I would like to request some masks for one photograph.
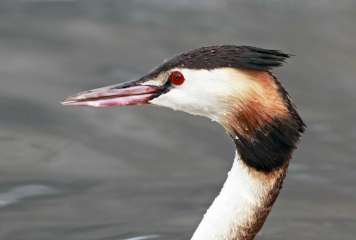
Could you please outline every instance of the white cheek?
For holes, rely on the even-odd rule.
[[[183,89],[171,89],[170,91],[150,101],[153,104],[157,105],[171,108],[175,110],[185,111],[192,114],[198,114],[197,112],[199,108],[198,105],[200,105],[199,101],[196,97],[195,95],[191,95],[188,91],[184,91]]]
[[[195,115],[205,116],[215,120],[217,115],[216,110],[218,104],[216,95],[214,91],[211,91],[212,87],[209,87],[209,79],[204,78],[204,76],[199,77],[192,74],[185,73],[185,76],[190,76],[181,86],[177,86],[173,87],[170,91],[152,100],[150,103],[186,112]]]
[[[170,91],[150,101],[153,104],[170,108],[186,112],[195,115],[205,116],[213,120],[217,120],[226,111],[226,103],[222,100],[228,96],[233,95],[242,90],[243,86],[232,80],[234,77],[235,73],[226,69],[206,70],[179,69],[185,77],[185,81],[182,85],[173,87]]]

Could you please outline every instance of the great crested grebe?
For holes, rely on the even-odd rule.
[[[289,95],[276,78],[270,71],[274,67],[280,66],[290,56],[277,50],[270,50],[247,46],[222,45],[199,48],[173,57],[138,80],[125,83],[82,92],[63,101],[64,105],[104,107],[151,104],[167,107],[193,114],[207,117],[221,124],[232,138],[236,146],[236,155],[231,169],[221,191],[207,211],[191,239],[196,240],[248,240],[253,239],[264,223],[279,193],[286,174],[291,155],[305,127],[303,122],[291,102]]]

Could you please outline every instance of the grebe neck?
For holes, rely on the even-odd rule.
[[[283,166],[273,171],[266,173],[255,170],[247,165],[241,160],[237,152],[231,169],[221,191],[207,211],[191,239],[196,240],[248,240],[253,239],[262,226],[280,190],[287,170],[288,162]]]

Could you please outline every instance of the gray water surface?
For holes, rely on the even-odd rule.
[[[282,68],[275,71],[293,98],[308,126],[307,132],[294,156],[283,190],[258,238],[262,240],[295,239],[356,239],[356,149],[354,145],[356,138],[356,46],[356,5],[355,1],[276,1],[199,0],[195,1],[136,0],[132,1],[75,1],[15,0],[0,1],[0,239],[13,240],[100,240],[189,239],[207,207],[218,192],[232,163],[234,148],[229,138],[219,126],[209,120],[157,107],[137,107],[114,109],[65,108],[58,103],[66,96],[84,90],[134,79],[147,72],[164,59],[185,50],[211,44],[238,44],[280,49],[296,55]]]

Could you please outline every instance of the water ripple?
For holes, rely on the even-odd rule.
[[[154,239],[160,237],[159,235],[145,235],[141,236],[137,236],[123,239],[121,240],[139,240]]]
[[[4,207],[18,202],[23,199],[37,196],[50,195],[54,194],[58,192],[56,189],[44,185],[40,185],[30,184],[31,185],[18,186],[11,189],[9,191],[0,193],[0,207]]]

